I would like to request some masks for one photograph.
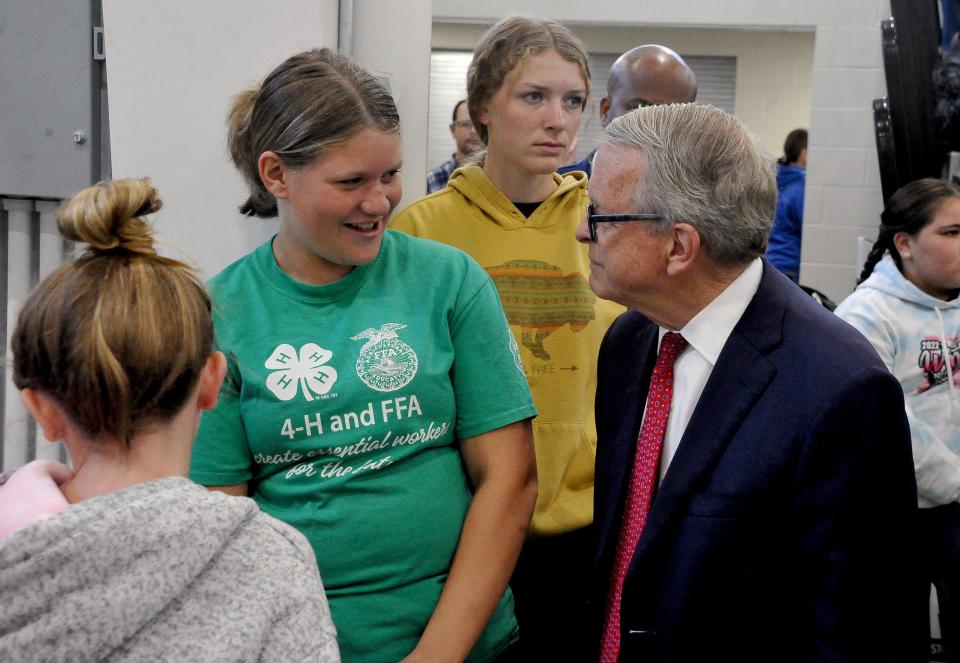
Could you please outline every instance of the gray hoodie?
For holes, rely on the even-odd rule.
[[[0,541],[0,661],[339,661],[334,629],[313,554],[308,542],[294,529],[260,512],[254,501],[211,492],[183,478],[171,476],[77,503],[49,518],[39,520]]]

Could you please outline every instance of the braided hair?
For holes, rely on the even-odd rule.
[[[894,244],[894,238],[897,233],[904,232],[913,237],[933,220],[941,205],[950,197],[960,197],[960,188],[953,184],[943,180],[932,178],[925,178],[908,183],[896,191],[890,198],[881,214],[881,220],[878,237],[866,259],[863,269],[858,280],[858,285],[867,279],[872,273],[876,265],[888,250],[898,268],[902,272],[902,259]]]

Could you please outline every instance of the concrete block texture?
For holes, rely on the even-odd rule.
[[[778,30],[815,29],[810,125],[810,160],[808,164],[806,225],[822,229],[811,232],[812,242],[804,245],[801,280],[822,290],[838,301],[852,291],[859,268],[847,228],[873,226],[881,194],[873,131],[872,100],[886,93],[879,22],[890,15],[889,0],[732,0],[721,2],[695,1],[666,3],[658,0],[639,0],[627,3],[604,0],[586,4],[575,0],[533,0],[522,8],[525,13],[548,15],[558,20],[587,25],[611,25],[713,27]],[[489,0],[485,4],[460,0],[432,0],[434,17],[493,20],[518,10],[507,0]],[[829,228],[838,227],[839,240],[829,241]],[[772,147],[779,148],[777,141],[767,141]]]
[[[814,184],[855,187],[863,186],[865,182],[865,166],[867,150],[860,148],[829,148],[810,145],[808,153],[807,176],[807,186]]]

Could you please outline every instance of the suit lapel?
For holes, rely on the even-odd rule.
[[[608,403],[603,406],[607,417],[617,422],[615,434],[609,437],[612,442],[605,450],[604,478],[595,488],[603,492],[599,497],[602,503],[616,506],[603,511],[603,520],[597,523],[599,542],[598,551],[602,557],[608,545],[616,546],[619,534],[621,518],[632,468],[636,445],[650,379],[656,359],[658,336],[658,326],[648,323],[638,330],[632,344],[634,351],[622,358],[623,366],[617,373],[625,378],[615,383],[613,387],[621,389],[621,394],[606,392],[615,404],[607,410]]]
[[[698,490],[704,478],[712,469],[752,408],[776,374],[776,368],[765,356],[781,342],[785,297],[778,293],[783,284],[770,271],[772,267],[764,261],[764,273],[757,292],[725,344],[686,429],[664,479],[656,495],[642,536],[635,551],[634,562],[640,559],[673,518],[684,512],[690,496]]]

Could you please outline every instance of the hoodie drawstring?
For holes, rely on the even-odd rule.
[[[952,358],[949,346],[948,346],[942,314],[938,306],[933,307],[936,314],[939,325],[941,346],[947,368],[949,391],[951,398],[948,400],[952,409],[957,399],[957,391],[954,384],[952,365]]]

